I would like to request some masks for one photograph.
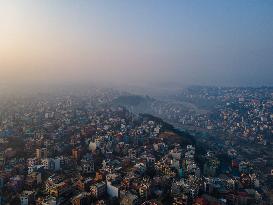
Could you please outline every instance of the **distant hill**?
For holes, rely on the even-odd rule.
[[[125,107],[132,112],[139,114],[140,113],[145,112],[149,112],[151,104],[156,100],[148,96],[132,95],[122,95],[124,96],[120,96],[112,101],[112,104],[117,106],[121,106]]]
[[[130,106],[136,106],[142,103],[145,103],[149,98],[150,97],[146,97],[137,95],[128,95],[124,96],[120,96],[117,98],[113,100],[113,102],[114,104]]]

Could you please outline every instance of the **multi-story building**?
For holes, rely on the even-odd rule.
[[[80,205],[91,204],[91,194],[87,192],[82,192],[84,193],[81,193],[73,198],[72,201],[72,205]]]
[[[62,183],[55,184],[48,189],[50,195],[55,197],[59,197],[63,195],[65,195],[71,192],[71,187],[68,183],[64,182],[60,182]]]
[[[81,165],[82,173],[85,174],[89,174],[94,173],[95,169],[94,166],[94,162],[93,160],[85,161],[87,160],[83,160],[81,161]]]
[[[48,152],[47,148],[37,148],[36,151],[36,158],[39,159],[43,159],[48,157]]]
[[[20,196],[20,204],[23,205],[29,205],[34,203],[35,201],[35,191],[23,191]]]
[[[99,198],[103,196],[106,192],[106,183],[104,182],[100,182],[95,184],[91,186],[90,185],[90,190],[91,194],[97,198]]]
[[[73,148],[72,151],[72,158],[75,160],[79,160],[81,155],[81,150],[77,148]]]

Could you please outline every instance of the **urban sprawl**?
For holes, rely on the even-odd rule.
[[[0,97],[0,204],[20,205],[67,205],[109,205],[115,204],[126,205],[185,205],[189,204],[200,205],[218,204],[223,205],[236,204],[240,205],[259,204],[273,204],[273,88],[237,88],[191,87],[177,93],[166,95],[167,99],[148,99],[146,113],[135,113],[137,105],[117,104],[118,100],[125,93],[106,89],[94,89],[89,92],[58,92],[10,96]],[[131,97],[126,93],[126,99]]]

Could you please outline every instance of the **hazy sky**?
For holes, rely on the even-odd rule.
[[[163,1],[157,0],[99,0],[95,1],[79,0],[0,0],[0,80],[8,82],[25,81],[60,82],[84,82],[93,81],[134,83],[160,83],[172,82],[184,84],[254,85],[273,85],[273,0],[205,0],[167,0]]]

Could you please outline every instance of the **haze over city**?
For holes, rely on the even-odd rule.
[[[88,0],[0,0],[0,205],[273,205],[273,0]]]
[[[70,1],[56,0],[42,1],[30,0],[22,1],[18,0],[8,1],[1,0],[0,5],[0,80],[9,84],[18,83],[87,83],[92,82],[146,85],[165,83],[240,86],[251,86],[272,85],[273,67],[273,1],[253,1],[243,0],[219,1],[215,0],[203,1],[143,1]]]

